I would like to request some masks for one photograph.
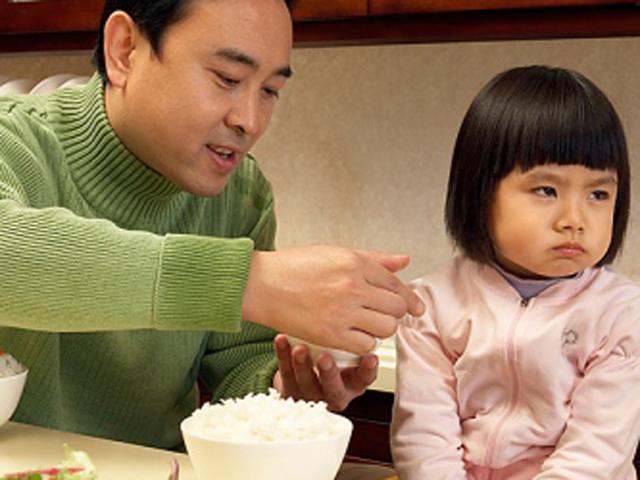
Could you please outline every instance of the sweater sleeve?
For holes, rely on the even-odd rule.
[[[243,326],[241,333],[214,333],[209,335],[205,354],[202,361],[200,373],[203,380],[212,393],[214,402],[223,398],[241,397],[251,392],[266,392],[272,384],[272,379],[277,367],[272,342],[275,332],[269,329],[247,321]]]
[[[436,327],[429,313],[431,309],[427,301],[427,312],[421,318],[405,317],[399,324],[396,340],[397,352],[396,376],[397,380],[391,431],[391,446],[395,468],[402,480],[462,480],[466,478],[462,454],[461,430],[458,414],[452,358],[445,352]]]
[[[640,300],[614,307],[609,313],[616,316],[615,327],[603,341],[601,346],[589,359],[582,379],[576,386],[570,400],[571,414],[568,423],[553,452],[542,465],[540,473],[534,477],[535,480],[558,479],[583,479],[604,480],[627,478],[629,468],[633,469],[632,463],[640,434],[640,330]]]
[[[239,331],[241,323],[242,298],[249,270],[253,241],[248,238],[233,239],[213,238],[194,235],[157,235],[149,232],[125,230],[106,220],[83,218],[64,208],[40,205],[48,203],[55,205],[55,190],[31,145],[0,121],[0,263],[2,267],[0,286],[0,326],[55,332],[77,332],[136,329]]]
[[[229,334],[213,333],[209,336],[201,366],[200,375],[213,394],[213,401],[225,398],[241,397],[251,392],[266,392],[272,385],[272,380],[278,366],[274,353],[273,340],[276,332],[268,328],[249,322],[243,322],[242,332]],[[273,199],[270,188],[268,190],[266,205],[262,210],[260,217],[251,230],[250,236],[254,239],[256,250],[274,250],[276,222]]]

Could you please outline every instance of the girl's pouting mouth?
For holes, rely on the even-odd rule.
[[[553,248],[553,250],[563,256],[569,257],[573,257],[581,255],[585,253],[584,248],[580,245],[576,243],[564,243],[566,244],[559,245]]]

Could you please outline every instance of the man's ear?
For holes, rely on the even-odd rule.
[[[126,83],[128,77],[132,68],[132,58],[140,36],[138,28],[134,21],[127,13],[118,10],[112,13],[104,25],[104,50],[106,71],[109,83],[117,87],[123,87]]]

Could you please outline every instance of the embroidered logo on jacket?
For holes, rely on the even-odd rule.
[[[577,332],[575,330],[571,329],[565,329],[562,333],[562,345],[563,347],[567,345],[574,345],[576,344],[579,337]]]

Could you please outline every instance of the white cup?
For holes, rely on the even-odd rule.
[[[357,366],[361,357],[355,354],[343,350],[335,349],[311,343],[293,336],[287,335],[288,340],[291,346],[302,345],[307,346],[311,359],[315,365],[317,358],[321,353],[326,352],[330,354],[340,369]],[[376,343],[374,349],[371,353],[375,353],[381,343],[380,339],[376,338]]]

